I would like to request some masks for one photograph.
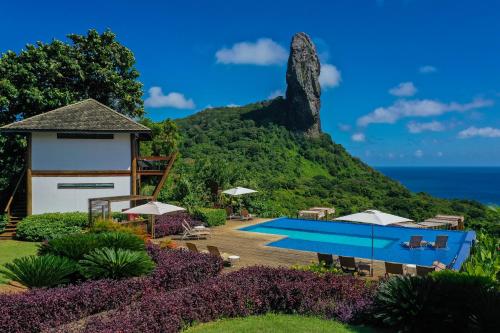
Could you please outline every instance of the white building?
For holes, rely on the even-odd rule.
[[[167,158],[155,157],[140,158],[138,150],[138,140],[150,140],[151,130],[91,98],[83,101],[63,107],[4,126],[0,128],[1,133],[26,134],[28,143],[25,178],[21,187],[13,197],[10,215],[15,216],[23,215],[22,206],[25,205],[25,215],[56,212],[88,211],[88,198],[135,195],[140,192],[140,175],[157,175],[166,177],[165,170],[153,170],[142,167],[149,161],[168,160]],[[113,203],[112,211],[119,211],[130,206],[128,201]]]

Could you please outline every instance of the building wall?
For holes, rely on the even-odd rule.
[[[88,199],[99,197],[125,195],[130,195],[130,176],[118,176],[116,177],[32,177],[32,214],[38,214],[50,212],[73,212],[75,211],[88,212]],[[64,183],[114,183],[114,189],[58,189],[58,185]],[[122,209],[129,208],[129,202],[117,202],[112,204],[111,211],[121,211]]]
[[[130,170],[131,166],[131,157],[130,134],[122,133],[114,133],[114,139],[58,139],[55,132],[40,133],[35,131],[32,135],[32,170]]]

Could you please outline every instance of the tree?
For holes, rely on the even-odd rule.
[[[178,148],[181,138],[179,133],[177,124],[173,120],[168,119],[159,122],[155,122],[148,118],[144,118],[139,122],[152,130],[152,139],[153,140],[141,143],[141,155],[167,156],[178,150]]]
[[[57,40],[48,43],[38,42],[34,45],[28,44],[25,49],[17,53],[9,50],[0,57],[0,126],[42,113],[62,106],[88,98],[93,98],[128,116],[136,117],[144,115],[142,84],[138,81],[139,73],[134,67],[135,61],[133,52],[118,42],[114,33],[108,30],[100,34],[95,30],[89,30],[87,35],[68,34],[69,43]],[[19,135],[0,139],[0,166],[2,173],[0,180],[0,189],[5,187],[9,179],[21,170],[24,163],[24,154],[22,154],[23,140]]]

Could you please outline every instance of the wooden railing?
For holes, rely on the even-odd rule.
[[[137,158],[137,173],[144,175],[163,175],[164,171],[168,166],[171,156],[144,156]]]
[[[14,198],[19,188],[19,187],[23,180],[26,175],[26,168],[24,168],[12,192],[8,200],[4,211],[10,219],[11,215],[11,207],[14,200]]]

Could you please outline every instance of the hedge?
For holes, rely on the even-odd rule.
[[[140,300],[117,310],[89,318],[83,323],[78,323],[78,331],[91,333],[106,332],[178,332],[187,326],[201,322],[209,322],[220,318],[235,317],[263,314],[269,312],[292,313],[308,315],[317,315],[328,318],[334,318],[343,322],[358,322],[362,317],[371,308],[377,284],[367,285],[366,281],[350,276],[327,274],[320,276],[314,273],[281,268],[273,268],[256,266],[216,277],[204,283],[177,290],[144,294]],[[59,328],[59,332],[70,331],[72,327]]]
[[[226,223],[226,219],[227,217],[225,209],[202,208],[195,208],[194,213],[194,217],[200,220],[205,223],[210,227],[214,226],[223,225]]]
[[[0,233],[4,231],[6,226],[8,223],[8,216],[5,214],[0,214]]]
[[[183,221],[185,221],[191,226],[201,225],[201,221],[193,219],[188,213],[178,213],[176,214],[166,214],[155,217],[155,237],[159,238],[171,235],[175,235],[180,234],[184,232],[182,225]]]
[[[214,256],[178,250],[165,250],[153,245],[148,245],[148,252],[157,265],[151,276],[121,280],[101,280],[85,282],[81,284],[49,289],[36,289],[20,294],[0,294],[0,332],[36,332],[65,324],[98,313],[111,310],[138,300],[143,295],[185,287],[199,283],[218,274],[222,268],[222,261]]]
[[[70,212],[66,213],[50,213],[31,215],[25,218],[18,224],[16,232],[16,237],[22,240],[33,241],[41,241],[63,235],[82,232],[84,228],[88,226],[88,214],[81,212]]]

